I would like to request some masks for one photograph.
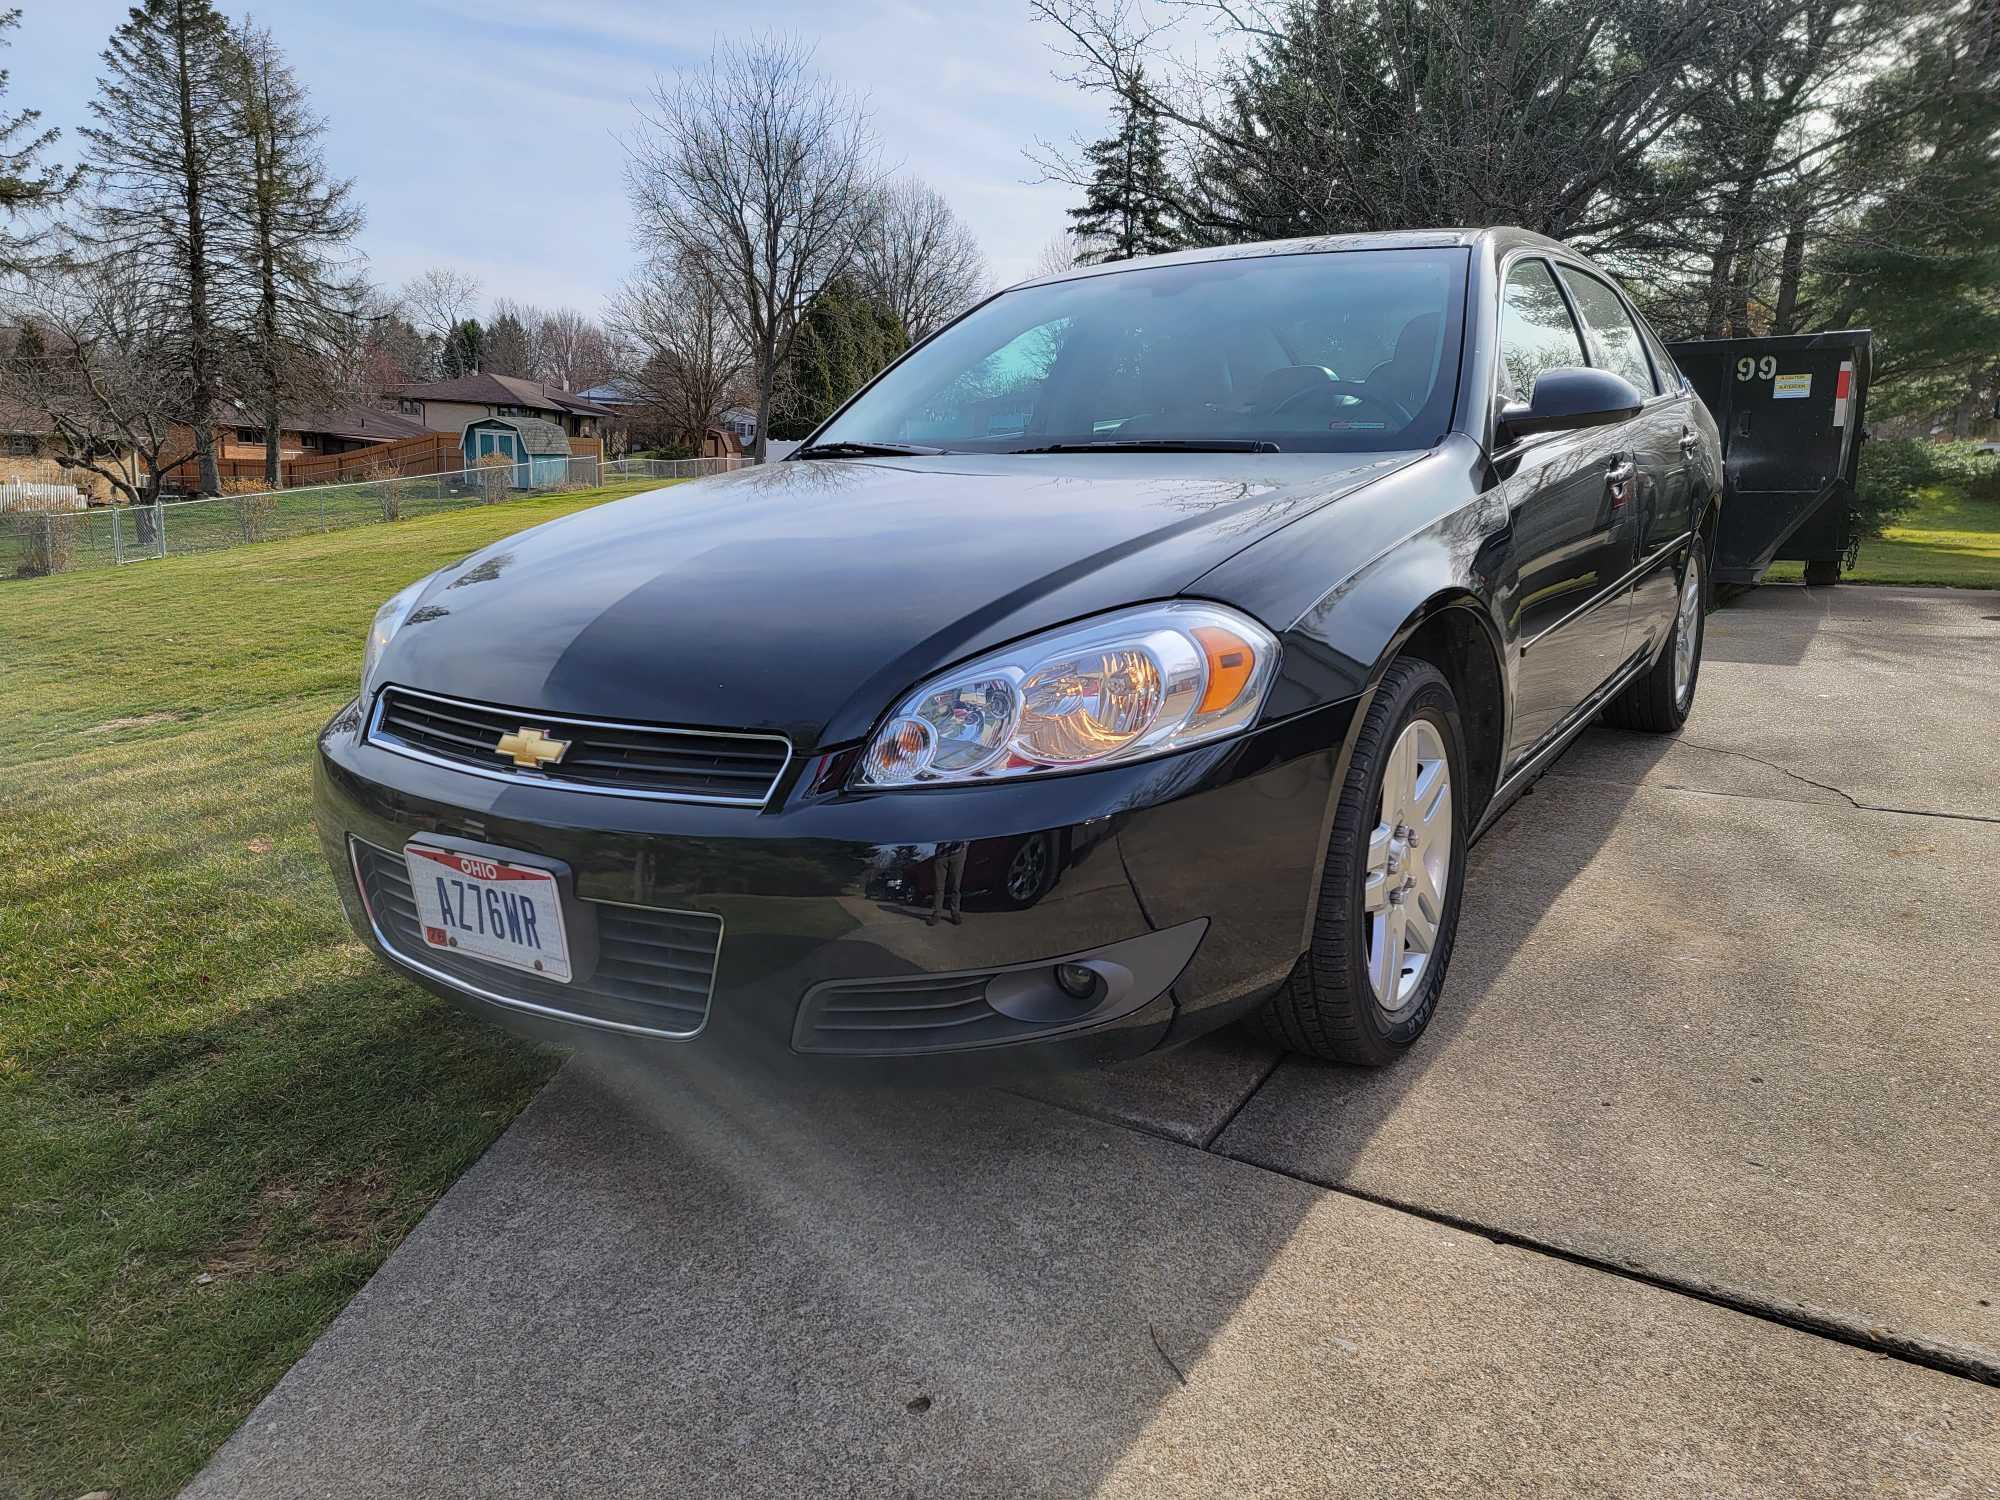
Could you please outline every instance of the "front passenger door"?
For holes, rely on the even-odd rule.
[[[1516,765],[1563,727],[1623,661],[1627,606],[1623,580],[1635,562],[1638,471],[1632,422],[1526,437],[1494,453],[1511,513],[1516,573],[1512,610],[1519,655],[1514,723],[1508,750],[1509,766]],[[1503,289],[1499,349],[1503,400],[1530,402],[1536,377],[1548,369],[1589,365],[1580,333],[1547,261],[1526,258],[1512,265]]]
[[[1656,652],[1676,616],[1679,592],[1672,556],[1689,526],[1689,451],[1682,443],[1694,430],[1687,411],[1691,396],[1667,389],[1657,380],[1635,318],[1609,283],[1575,266],[1563,265],[1560,273],[1583,324],[1593,362],[1623,376],[1647,397],[1642,413],[1626,426],[1639,470],[1635,565],[1651,563],[1633,582],[1623,656]]]

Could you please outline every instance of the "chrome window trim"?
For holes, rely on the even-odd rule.
[[[734,731],[680,729],[657,725],[582,717],[461,700],[392,683],[376,688],[363,737],[366,743],[415,760],[487,779],[560,791],[680,803],[762,809],[767,807],[787,774],[795,753],[792,742],[784,735]],[[516,768],[476,766],[424,750],[398,738],[381,727],[387,692],[392,692],[445,705],[489,713],[520,714],[524,721],[703,739],[724,739],[783,744],[786,754],[764,795],[758,798],[715,796],[571,782]]]
[[[691,1040],[702,1034],[710,1017],[727,921],[721,914],[672,908],[642,907],[638,909],[711,919],[716,922],[716,955],[699,1023],[692,1030],[678,1031],[595,1017],[491,991],[436,968],[396,946],[383,931],[368,898],[367,884],[359,864],[359,851],[363,846],[386,858],[403,859],[401,853],[348,834],[350,865],[359,898],[379,950],[391,960],[455,991],[498,1006],[564,1022],[634,1035],[673,1040]],[[607,902],[596,904],[631,906],[636,904]]]

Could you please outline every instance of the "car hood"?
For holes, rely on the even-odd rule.
[[[1254,540],[1413,461],[1415,453],[1384,454],[976,456],[778,463],[663,489],[575,513],[499,542],[435,576],[385,653],[376,681],[527,710],[690,726],[783,732],[803,749],[854,739],[917,680],[977,651],[1087,614],[1175,594]]]

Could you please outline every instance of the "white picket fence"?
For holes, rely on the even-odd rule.
[[[59,510],[82,509],[87,502],[80,489],[73,485],[15,480],[0,482],[0,513],[24,505],[39,510]]]

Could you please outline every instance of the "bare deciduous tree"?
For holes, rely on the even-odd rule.
[[[405,282],[399,299],[410,322],[423,333],[444,343],[460,325],[476,316],[481,298],[481,283],[475,276],[447,267],[433,267]]]
[[[704,275],[655,256],[613,297],[609,317],[611,332],[620,345],[618,379],[649,409],[659,424],[698,450],[704,435],[728,407],[740,400],[750,382],[752,361],[734,321],[724,309],[714,284]]]
[[[861,248],[861,276],[868,291],[892,310],[912,343],[923,339],[978,299],[987,289],[990,274],[974,234],[942,195],[918,180],[906,178],[884,188],[877,198]]]
[[[1088,237],[1072,229],[1051,238],[1037,255],[1032,272],[1032,277],[1044,277],[1064,274],[1096,259],[1098,247],[1094,246]]]
[[[709,281],[736,323],[753,361],[758,417],[756,456],[766,457],[773,391],[807,306],[830,281],[852,265],[867,226],[877,184],[876,143],[863,102],[813,68],[810,50],[797,43],[773,38],[746,45],[724,44],[701,66],[655,86],[628,147],[627,182],[641,243],[653,256]]]
[[[160,308],[128,255],[107,254],[91,261],[69,261],[62,275],[28,285],[15,310],[33,318],[43,349],[33,360],[12,360],[0,369],[0,398],[36,413],[54,437],[58,467],[95,474],[133,505],[156,503],[164,473],[197,454],[194,425],[200,406],[191,368],[180,356],[182,331],[171,309]]]
[[[537,358],[536,378],[568,391],[583,391],[606,382],[614,372],[611,344],[602,326],[574,309],[561,308],[541,314],[534,327]]]

